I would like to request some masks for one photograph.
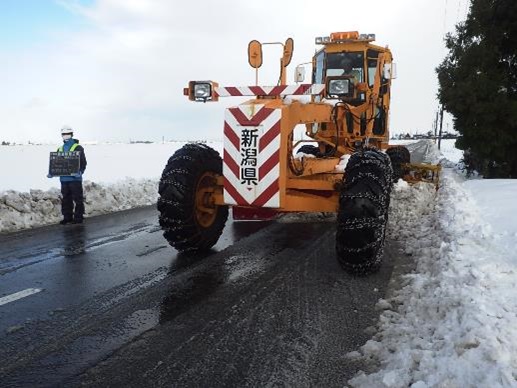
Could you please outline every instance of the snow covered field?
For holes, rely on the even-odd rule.
[[[181,142],[169,142],[162,144],[155,143],[147,144],[106,144],[84,145],[88,165],[83,179],[100,184],[104,184],[118,182],[128,177],[135,179],[151,179],[158,180],[169,157],[185,143]],[[60,188],[59,178],[47,179],[49,153],[56,151],[58,145],[49,145],[0,146],[0,192],[7,190],[13,190],[23,192],[27,192],[31,189],[47,190],[53,187]],[[221,152],[222,146],[221,142],[206,143]]]

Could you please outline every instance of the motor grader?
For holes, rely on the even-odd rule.
[[[224,137],[224,155],[203,144],[187,144],[170,156],[160,180],[158,206],[160,224],[169,243],[179,251],[210,249],[218,241],[232,207],[234,218],[241,218],[245,215],[276,212],[337,212],[336,254],[345,270],[355,273],[367,273],[378,268],[382,257],[392,181],[409,174],[409,151],[403,146],[389,146],[388,122],[390,103],[390,90],[395,71],[391,50],[374,44],[375,35],[353,32],[334,32],[328,36],[316,38],[316,44],[322,46],[312,59],[312,83],[303,84],[304,66],[298,66],[295,73],[296,85],[286,85],[286,67],[290,64],[293,52],[293,40],[289,38],[283,46],[278,85],[258,86],[258,70],[262,64],[262,44],[255,40],[248,45],[248,62],[256,71],[256,85],[241,87],[221,87],[214,81],[191,81],[183,92],[191,101],[214,102],[223,97],[252,97],[247,101],[226,110],[223,129]],[[294,141],[294,130],[300,124],[305,130],[305,140]]]

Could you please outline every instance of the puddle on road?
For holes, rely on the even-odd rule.
[[[250,278],[258,276],[266,270],[266,263],[264,258],[250,254],[248,255],[236,255],[227,257],[221,262],[214,265],[210,265],[195,272],[185,280],[172,284],[169,289],[166,295],[160,304],[160,324],[169,321],[193,307],[198,306],[203,300],[208,298],[215,294],[220,287],[227,286],[232,286],[233,283],[240,281],[254,281]]]
[[[226,282],[226,274],[221,270],[210,268],[205,272],[196,273],[181,284],[172,284],[166,295],[161,302],[159,308],[159,323],[163,323],[172,320],[177,316],[185,312],[214,293],[216,289]]]

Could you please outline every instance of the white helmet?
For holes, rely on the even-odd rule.
[[[70,134],[74,135],[73,134],[73,130],[70,126],[66,125],[61,128],[61,135]]]

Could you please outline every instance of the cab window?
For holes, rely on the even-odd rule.
[[[324,83],[323,76],[323,72],[325,53],[323,50],[316,54],[315,61],[315,67],[313,75],[313,83],[316,84],[322,84]]]
[[[368,50],[367,53],[368,75],[368,84],[371,88],[373,86],[375,78],[375,73],[377,69],[377,67],[379,52],[374,50]]]
[[[340,53],[331,53],[327,55],[327,59],[326,76],[349,76],[353,79],[354,83],[364,82],[364,73],[363,69],[364,63],[364,56],[363,52],[344,52]]]

